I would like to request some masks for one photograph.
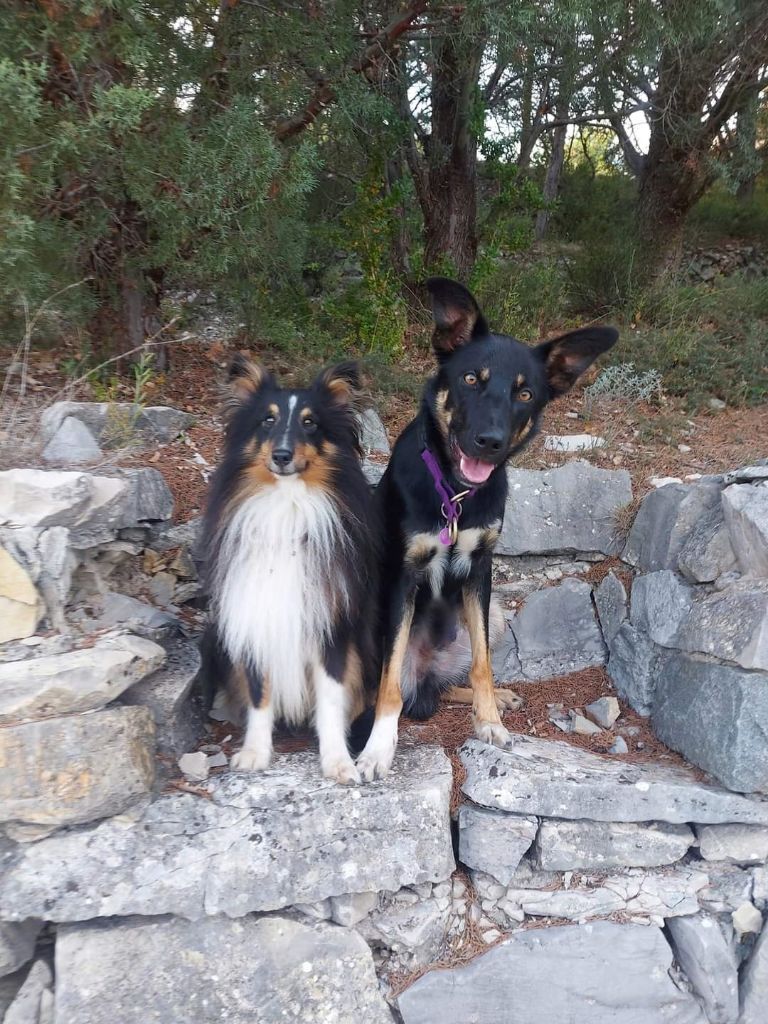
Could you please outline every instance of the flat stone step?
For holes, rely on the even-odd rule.
[[[768,799],[734,793],[719,786],[698,781],[693,771],[647,763],[637,764],[613,761],[563,742],[515,735],[513,748],[505,751],[474,740],[467,741],[459,752],[467,774],[462,790],[472,800],[481,806],[528,815],[579,820],[626,822],[663,821],[675,824],[692,823],[708,824],[725,823],[768,824]]]
[[[397,1004],[405,1024],[465,1024],[469,1021],[523,1024],[655,1024],[665,1020],[677,1024],[706,1024],[696,998],[678,988],[671,979],[672,951],[659,928],[602,921],[593,924],[513,931],[509,938],[466,966],[426,973],[400,996]]]
[[[0,919],[16,921],[35,916],[62,923],[111,916],[174,914],[191,920],[218,913],[236,917],[255,911],[269,911],[355,892],[396,891],[406,885],[445,880],[454,868],[449,811],[452,776],[449,759],[438,747],[402,747],[388,780],[361,787],[343,787],[321,777],[316,753],[295,753],[278,757],[271,768],[263,773],[226,773],[208,781],[208,797],[183,793],[161,796],[136,821],[111,820],[94,827],[59,834],[11,851],[0,860]]]
[[[356,932],[324,923],[310,924],[280,917],[248,918],[237,921],[216,918],[196,923],[175,919],[133,920],[107,925],[70,926],[60,930],[56,945],[56,1021],[60,1024],[143,1024],[151,1020],[171,1022],[225,1021],[229,1024],[301,1024],[312,1022],[365,1022],[369,1024],[392,1024],[392,1016],[379,990],[370,949]]]

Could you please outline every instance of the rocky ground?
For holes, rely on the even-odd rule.
[[[183,409],[64,403],[47,407],[19,450],[28,466],[0,471],[0,1013],[6,1024],[172,1021],[466,1021],[757,1024],[768,996],[768,547],[768,470],[745,448],[717,475],[675,462],[678,480],[654,487],[646,465],[617,466],[614,453],[535,452],[528,466],[509,469],[510,496],[493,582],[508,625],[493,662],[498,680],[522,694],[525,706],[505,719],[518,740],[507,753],[473,741],[466,708],[446,708],[431,723],[406,723],[392,778],[368,787],[342,789],[320,778],[308,736],[283,736],[275,764],[263,775],[231,774],[227,763],[240,734],[222,706],[206,721],[192,696],[203,610],[197,538],[201,497],[218,445],[219,425]],[[387,430],[370,414],[365,423],[366,470],[374,480],[387,460]],[[190,360],[183,371],[190,396],[214,378]],[[557,424],[566,435],[585,432],[565,408]],[[708,453],[701,468],[722,468],[721,455]]]

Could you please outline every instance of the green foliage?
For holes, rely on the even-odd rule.
[[[629,356],[640,371],[657,369],[663,376],[665,390],[684,399],[688,409],[695,409],[710,397],[718,397],[733,405],[754,405],[768,400],[768,279],[748,280],[735,276],[717,281],[710,290],[701,286],[670,286],[648,299],[644,315],[629,331],[624,331],[620,344],[611,352],[611,359],[626,361]]]
[[[768,183],[758,187],[753,198],[748,200],[740,199],[719,183],[703,197],[692,211],[688,226],[689,237],[704,244],[720,241],[727,238],[734,238],[764,243],[768,236]]]
[[[524,340],[534,340],[550,331],[562,317],[565,282],[561,265],[553,259],[521,262],[497,260],[493,262],[478,261],[470,285],[475,292],[489,320],[507,333]]]

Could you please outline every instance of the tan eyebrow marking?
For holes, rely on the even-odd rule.
[[[515,383],[518,388],[522,387],[525,383],[525,378],[523,374],[518,374]]]
[[[268,406],[268,414],[276,418],[279,416],[279,407],[273,403]]]
[[[300,415],[302,419],[312,415],[312,410],[308,407],[306,407],[301,410]]]
[[[490,378],[490,372],[489,368],[485,367],[480,370],[479,375],[480,379],[484,382],[487,382]]]

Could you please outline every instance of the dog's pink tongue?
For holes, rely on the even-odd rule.
[[[472,483],[481,484],[485,482],[489,477],[494,469],[494,465],[476,458],[471,458],[460,451],[460,471],[462,478]]]

